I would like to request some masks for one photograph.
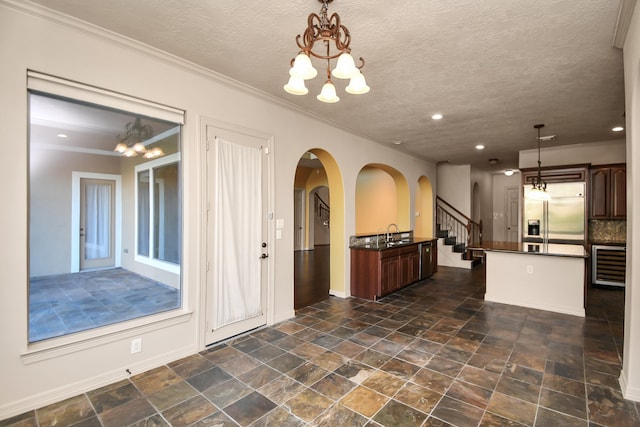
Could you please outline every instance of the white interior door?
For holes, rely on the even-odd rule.
[[[207,126],[207,257],[206,340],[207,344],[222,340],[266,324],[267,314],[266,298],[268,278],[270,243],[268,239],[268,167],[269,139],[237,131]]]
[[[115,180],[80,178],[80,233],[80,270],[84,270],[100,268],[109,268],[115,266],[115,204],[116,184]]]
[[[304,250],[304,241],[305,197],[305,189],[294,189],[294,250]]]
[[[507,242],[518,242],[519,238],[519,228],[518,230],[519,218],[519,187],[507,187],[506,190],[506,222],[505,220],[506,230],[505,234]]]

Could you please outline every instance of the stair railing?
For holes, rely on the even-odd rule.
[[[456,238],[456,244],[463,244],[467,247],[474,245],[478,245],[482,243],[482,221],[476,222],[461,212],[449,203],[440,197],[436,195],[436,223],[440,225],[443,229],[447,230],[451,236]]]
[[[321,220],[323,224],[328,227],[330,218],[330,208],[328,204],[316,193],[314,193],[314,209],[316,214]]]

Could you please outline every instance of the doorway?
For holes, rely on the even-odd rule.
[[[214,343],[266,324],[267,314],[267,291],[270,244],[268,232],[269,182],[269,165],[268,158],[272,139],[248,130],[206,126],[206,155],[207,217],[206,248],[207,265],[206,280],[206,344]]]
[[[297,310],[329,298],[331,279],[331,239],[330,220],[331,214],[329,185],[326,171],[322,163],[314,154],[307,152],[301,158],[296,169],[294,197],[294,215],[299,224],[296,224],[296,232],[301,234],[296,237],[296,246],[294,252],[294,309]],[[299,238],[302,244],[297,244]]]

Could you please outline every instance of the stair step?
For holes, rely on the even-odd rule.
[[[455,244],[453,248],[453,252],[460,253],[466,253],[466,245],[463,243],[459,243],[461,244]]]
[[[455,245],[456,243],[456,237],[446,237],[444,241],[445,244],[448,245]]]
[[[449,237],[448,235],[448,231],[446,230],[439,230],[438,229],[436,238],[445,238]]]

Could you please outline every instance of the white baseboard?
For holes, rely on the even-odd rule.
[[[6,419],[33,410],[46,406],[113,383],[174,361],[197,353],[197,347],[194,345],[177,349],[137,363],[118,369],[109,371],[96,376],[45,392],[36,394],[20,400],[0,405],[0,420]],[[131,370],[131,375],[126,374],[125,368]]]
[[[624,369],[620,372],[619,382],[624,399],[631,400],[636,402],[640,402],[640,388],[634,388],[629,386],[626,381],[627,376],[625,374]]]
[[[346,293],[343,291],[337,291],[330,289],[329,292],[330,295],[338,297],[343,299],[347,298]]]
[[[278,316],[274,317],[272,325],[275,324],[288,320],[294,317],[295,317],[295,310],[291,310],[282,313]]]

